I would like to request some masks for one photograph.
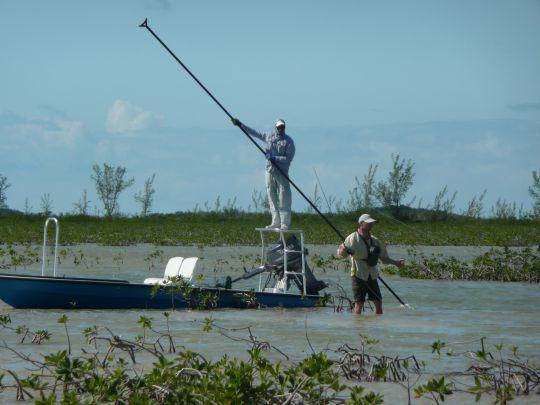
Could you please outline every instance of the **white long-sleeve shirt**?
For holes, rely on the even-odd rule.
[[[241,128],[245,129],[248,134],[267,143],[266,152],[272,154],[275,158],[275,162],[284,173],[288,175],[288,171],[295,154],[295,145],[293,139],[285,133],[281,135],[276,132],[260,132],[243,124]],[[274,169],[273,164],[267,160],[266,171],[271,173]]]

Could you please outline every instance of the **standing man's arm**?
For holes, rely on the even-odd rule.
[[[267,134],[266,133],[262,133],[252,128],[247,126],[240,121],[240,120],[236,118],[232,118],[232,120],[231,120],[234,125],[239,127],[244,130],[251,136],[255,137],[261,140],[266,142],[266,138]]]
[[[241,126],[249,135],[259,139],[265,142],[266,142],[267,136],[267,134],[265,133],[260,132],[254,129],[243,124]]]
[[[402,258],[398,260],[390,259],[389,260],[389,264],[391,264],[399,268],[402,268],[404,266],[405,262],[406,261]]]
[[[354,255],[354,251],[350,246],[352,242],[351,237],[351,235],[349,235],[342,244],[339,245],[338,248],[337,252],[338,256],[342,257],[346,257],[349,255]]]
[[[404,266],[404,259],[395,260],[389,257],[385,244],[379,241],[379,242],[381,249],[381,254],[379,258],[384,264],[390,264],[400,268]]]
[[[346,257],[349,255],[354,255],[354,250],[342,243],[343,244],[339,245],[338,250],[337,252],[340,257]]]
[[[337,252],[340,257],[346,257],[348,255],[347,250],[348,249],[343,242],[340,246],[339,244],[338,250]]]

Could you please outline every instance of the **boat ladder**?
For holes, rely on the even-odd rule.
[[[260,232],[262,245],[261,252],[261,265],[264,266],[267,262],[267,253],[268,253],[266,237],[274,234],[279,233],[279,239],[283,245],[284,276],[279,285],[278,288],[272,288],[273,292],[287,292],[287,287],[289,284],[289,277],[301,276],[302,278],[303,289],[302,294],[307,295],[306,289],[307,285],[306,280],[306,268],[305,256],[306,252],[304,248],[304,231],[301,229],[289,229],[285,230],[273,228],[256,228],[256,230]],[[288,255],[301,254],[301,272],[288,270]],[[286,240],[286,236],[291,234],[300,236],[300,250],[289,249]],[[259,279],[259,291],[262,291],[262,273]]]
[[[46,260],[47,231],[47,228],[50,221],[53,221],[55,224],[55,238],[54,253],[54,257],[53,276],[56,277],[56,271],[58,259],[58,253],[59,231],[59,222],[57,218],[54,217],[50,217],[46,219],[44,226],[43,239],[42,263],[42,276],[44,276]]]

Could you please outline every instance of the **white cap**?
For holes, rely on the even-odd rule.
[[[275,127],[276,125],[276,128],[280,126],[286,126],[285,121],[282,119],[278,119],[276,122]]]
[[[376,222],[376,220],[372,218],[369,214],[363,214],[359,217],[358,222],[360,225],[362,222],[371,223]]]

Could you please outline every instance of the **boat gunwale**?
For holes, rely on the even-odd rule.
[[[13,275],[15,274],[0,273],[0,279],[10,279],[14,281],[21,280],[31,280],[39,282],[83,283],[100,285],[101,284],[109,284],[121,286],[127,286],[141,288],[141,287],[150,289],[155,287],[155,284],[148,284],[133,282],[126,280],[102,279],[75,277],[61,277],[34,275],[22,274]],[[222,293],[223,292],[228,292],[232,294],[238,293],[247,294],[255,293],[257,295],[272,296],[295,297],[302,297],[308,299],[321,299],[321,295],[282,292],[262,291],[257,291],[218,287],[202,286],[194,285],[191,287],[204,289],[205,291]],[[163,285],[159,287],[167,287],[167,285]]]

